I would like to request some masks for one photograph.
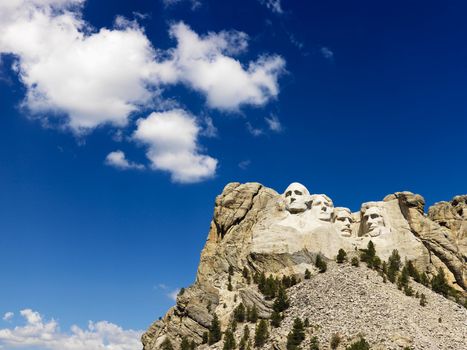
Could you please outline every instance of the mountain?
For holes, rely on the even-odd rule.
[[[176,303],[163,318],[153,323],[142,337],[144,350],[208,348],[230,350],[234,348],[245,350],[249,347],[287,349],[309,348],[316,341],[322,349],[344,349],[354,343],[354,349],[401,349],[467,349],[467,312],[464,306],[467,298],[467,195],[457,196],[450,201],[436,203],[425,214],[423,197],[409,192],[398,192],[387,196],[381,201],[363,203],[359,212],[353,213],[347,208],[334,206],[332,200],[324,194],[310,194],[306,187],[294,182],[281,194],[258,183],[229,183],[216,199],[214,213],[205,247],[202,252],[195,283],[178,294]],[[247,340],[243,340],[246,325],[250,334]],[[258,337],[255,345],[255,330]]]

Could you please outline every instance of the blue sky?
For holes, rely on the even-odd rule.
[[[15,313],[0,321],[0,346],[24,348],[31,347],[30,340],[8,331],[27,322],[33,326],[57,320],[62,330],[53,332],[56,344],[39,344],[32,349],[65,349],[72,324],[87,329],[89,319],[123,327],[112,334],[136,337],[127,330],[144,330],[174,303],[169,294],[193,281],[213,210],[215,197],[229,181],[257,181],[280,192],[291,182],[300,181],[314,193],[327,193],[336,205],[358,210],[362,202],[381,199],[387,194],[405,189],[424,195],[428,205],[466,192],[467,150],[467,44],[466,4],[462,1],[408,1],[377,2],[260,0],[256,1],[158,0],[119,1],[75,0],[16,0],[0,5],[0,58],[0,276],[0,314]],[[117,349],[134,348],[131,339]],[[94,345],[83,341],[84,348],[91,350]]]

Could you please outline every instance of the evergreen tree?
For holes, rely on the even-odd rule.
[[[319,350],[319,344],[318,337],[314,336],[311,339],[310,350]]]
[[[339,249],[336,259],[337,263],[342,263],[347,260],[347,254],[342,248],[340,249]]]
[[[408,296],[413,296],[414,294],[414,290],[408,285],[407,284],[404,288],[404,293]]]
[[[264,273],[265,272],[262,272],[259,278],[258,284],[258,288],[260,292],[264,294],[265,287],[266,283],[266,277]]]
[[[376,252],[375,247],[372,241],[370,240],[368,244],[366,249],[362,249],[363,253],[361,255],[361,261],[366,262],[368,267],[371,268],[373,267],[374,259],[376,255]]]
[[[426,306],[427,304],[427,302],[425,294],[422,293],[420,297],[420,305],[422,306]]]
[[[242,302],[234,309],[234,318],[236,321],[241,323],[245,321],[245,308]]]
[[[247,342],[247,340],[246,339],[242,337],[239,344],[239,350],[246,350]]]
[[[275,328],[279,327],[282,320],[281,314],[279,312],[275,311],[273,311],[271,315],[271,325]]]
[[[441,294],[445,297],[447,297],[450,288],[446,281],[444,272],[441,266],[438,270],[438,274],[432,279],[431,284],[433,290],[437,293]]]
[[[421,282],[421,278],[420,274],[415,266],[411,260],[407,261],[406,265],[409,276],[411,276],[415,281],[419,283]]]
[[[282,286],[285,288],[289,288],[291,286],[290,277],[288,276],[283,276],[282,281]]]
[[[255,331],[255,346],[258,347],[262,347],[265,343],[269,335],[268,330],[267,322],[263,319],[257,324]]]
[[[382,264],[382,270],[383,274],[387,275],[388,271],[388,266],[386,261],[383,261]]]
[[[202,338],[202,344],[204,344],[208,343],[209,335],[209,333],[208,332],[204,332]]]
[[[346,350],[370,350],[370,346],[368,342],[363,338],[360,338],[360,340],[346,347]]]
[[[247,267],[245,266],[242,271],[242,274],[245,279],[249,278],[249,271]]]
[[[304,326],[306,328],[307,328],[311,325],[310,324],[308,317],[306,319],[305,317]]]
[[[357,267],[359,266],[359,259],[357,257],[353,257],[351,260],[351,265]]]
[[[278,312],[282,312],[286,310],[289,306],[290,305],[285,288],[284,287],[280,287],[278,293],[278,295],[275,300],[273,306],[274,311]]]
[[[293,274],[290,278],[290,286],[293,286],[297,284],[298,282],[295,276]]]
[[[222,335],[221,331],[220,324],[217,314],[214,314],[213,320],[212,320],[210,329],[209,334],[208,341],[209,345],[211,345],[221,340]]]
[[[174,350],[171,342],[167,337],[162,343],[161,346],[161,350]]]
[[[311,272],[307,269],[305,270],[304,279],[310,279],[311,277]]]
[[[374,269],[380,269],[381,265],[381,261],[380,257],[376,255],[373,259],[373,264],[372,264]]]
[[[187,338],[188,337],[183,337],[182,340],[180,347],[181,350],[190,350],[190,343]]]
[[[258,314],[257,309],[255,304],[252,308],[249,308],[249,311],[247,317],[248,322],[255,323],[257,322],[258,318]]]
[[[228,280],[228,291],[232,291],[233,289],[233,287],[231,281],[231,276],[229,273]]]
[[[295,318],[292,330],[288,335],[287,340],[287,350],[296,350],[301,343],[305,338],[304,328],[303,323],[299,317]]]
[[[224,335],[224,341],[223,350],[231,350],[235,349],[236,345],[234,336],[232,330],[227,330]]]
[[[228,272],[231,277],[234,273],[234,269],[233,266],[230,265],[228,271]]]
[[[395,249],[389,258],[388,263],[388,271],[387,276],[388,274],[388,278],[393,284],[396,280],[396,277],[399,270],[400,270],[401,264],[401,259],[397,249]]]
[[[190,350],[195,350],[197,346],[194,340],[192,340],[190,344]]]
[[[318,268],[320,273],[324,273],[327,269],[327,265],[325,261],[323,259],[319,253],[316,258],[315,264],[317,268]]]
[[[250,330],[248,326],[249,325],[245,325],[244,327],[243,338],[247,340],[249,339],[250,331]]]
[[[430,282],[428,277],[426,273],[424,272],[423,272],[420,277],[420,282],[425,286],[429,286]]]
[[[255,284],[259,284],[260,278],[260,276],[258,272],[256,272],[253,276],[253,281]]]
[[[231,323],[230,327],[233,333],[234,332],[235,332],[237,328],[238,323],[237,322],[234,318]]]
[[[398,284],[399,284],[404,287],[408,286],[409,278],[408,269],[404,266],[402,269],[401,273],[398,279]]]
[[[338,333],[335,333],[331,338],[330,345],[331,349],[336,350],[339,345],[341,341],[341,338]]]

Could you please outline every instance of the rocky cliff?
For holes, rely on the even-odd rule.
[[[334,263],[339,248],[346,251],[349,257],[365,252],[370,242],[375,246],[378,259],[386,262],[396,249],[403,261],[411,261],[418,271],[431,279],[443,272],[453,296],[463,301],[466,295],[467,279],[466,269],[467,249],[467,196],[457,196],[449,202],[435,203],[425,215],[423,197],[409,192],[398,192],[387,196],[381,201],[363,203],[359,212],[353,213],[348,208],[334,207],[332,200],[324,194],[312,194],[301,184],[293,183],[281,194],[258,183],[230,183],[216,199],[213,218],[205,247],[202,252],[195,283],[178,296],[176,303],[161,320],[155,322],[142,337],[144,350],[157,350],[168,342],[178,350],[184,337],[200,347],[222,347],[222,341],[211,345],[203,344],[203,336],[209,331],[214,315],[218,316],[223,331],[231,325],[234,309],[241,304],[248,308],[257,310],[259,318],[269,319],[273,310],[273,298],[264,297],[251,277],[263,274],[276,277],[291,276],[302,281],[306,272],[310,278],[288,289],[291,307],[282,313],[283,320],[266,345],[283,350],[292,319],[296,317],[307,317],[314,320],[314,325],[307,332],[314,332],[323,343],[328,344],[332,333],[342,334],[341,347],[363,332],[374,348],[391,349],[406,343],[416,349],[465,349],[467,320],[465,308],[433,292],[421,284],[411,281],[412,289],[428,297],[427,307],[419,307],[415,298],[408,297],[392,283],[382,283],[383,269],[379,264],[372,271],[362,265],[358,268]],[[319,274],[315,265],[318,255],[330,265],[327,273]],[[326,301],[312,296],[326,295]],[[445,322],[437,322],[441,312]],[[241,335],[236,332],[237,344]]]

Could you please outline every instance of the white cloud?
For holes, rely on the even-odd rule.
[[[262,5],[264,5],[273,12],[280,14],[284,13],[281,5],[281,0],[259,0]]]
[[[114,324],[106,321],[94,322],[89,322],[87,328],[83,329],[75,325],[72,326],[69,332],[62,332],[57,322],[53,319],[47,321],[37,312],[30,309],[25,309],[20,312],[25,321],[24,325],[11,328],[6,328],[0,329],[0,348],[10,349],[15,348],[40,348],[46,350],[132,350],[141,349],[140,338],[142,331],[129,330],[125,330]]]
[[[43,2],[36,0],[16,0],[11,3],[3,1],[0,6],[2,31],[0,33],[0,52],[14,54],[18,58],[15,68],[27,90],[24,106],[36,114],[54,113],[59,116],[67,115],[67,124],[76,132],[82,132],[108,122],[117,126],[125,126],[131,113],[151,103],[155,96],[151,86],[161,79],[167,79],[168,70],[155,61],[155,52],[142,29],[132,22],[117,17],[115,29],[102,28],[95,33],[81,18],[81,13],[79,9],[69,10],[71,5],[84,2],[79,0],[50,0]]]
[[[2,319],[5,321],[9,321],[14,317],[14,313],[12,312],[6,312],[3,317]]]
[[[252,135],[256,137],[256,136],[260,136],[264,134],[264,130],[261,130],[263,129],[253,127],[251,123],[249,122],[246,123],[246,124],[248,132]]]
[[[245,170],[250,166],[251,162],[250,160],[245,160],[241,161],[238,165],[240,169]]]
[[[189,87],[201,92],[206,95],[207,103],[210,107],[222,110],[236,110],[242,105],[247,104],[261,106],[271,99],[276,97],[279,93],[278,80],[279,75],[284,71],[285,62],[281,57],[276,55],[260,57],[257,61],[250,62],[245,69],[238,60],[228,56],[237,54],[246,50],[248,45],[246,33],[234,31],[224,31],[217,33],[209,33],[204,36],[200,36],[183,23],[178,23],[171,26],[170,34],[177,40],[177,47],[172,52],[171,63],[178,74],[177,79]]]
[[[320,51],[324,58],[328,59],[329,60],[333,60],[334,56],[334,52],[330,50],[330,49],[326,47],[322,47],[320,50]]]
[[[181,289],[176,289],[174,290],[168,294],[167,295],[169,298],[175,301],[176,301],[177,295],[179,294],[180,290]]]
[[[135,163],[127,160],[124,152],[120,150],[118,150],[110,153],[106,156],[105,163],[106,164],[117,168],[126,170],[127,169],[144,169],[144,165]]]
[[[204,127],[201,134],[204,136],[209,137],[217,137],[218,135],[218,131],[213,122],[212,118],[208,117],[205,117],[204,120]]]
[[[282,125],[280,121],[276,115],[272,115],[268,118],[269,117],[265,117],[265,120],[270,130],[276,132],[280,132],[283,130]]]
[[[191,9],[194,10],[195,10],[202,6],[202,2],[198,0],[162,0],[163,3],[165,7],[169,7],[180,4],[180,3],[187,2],[191,4]]]
[[[151,113],[146,119],[141,118],[137,120],[137,128],[133,135],[134,139],[147,145],[148,149],[146,154],[151,163],[153,169],[167,171],[171,174],[171,177],[174,182],[187,183],[197,182],[214,176],[217,165],[217,160],[209,156],[200,154],[200,150],[197,143],[200,128],[195,118],[183,110],[178,109],[168,111]]]

